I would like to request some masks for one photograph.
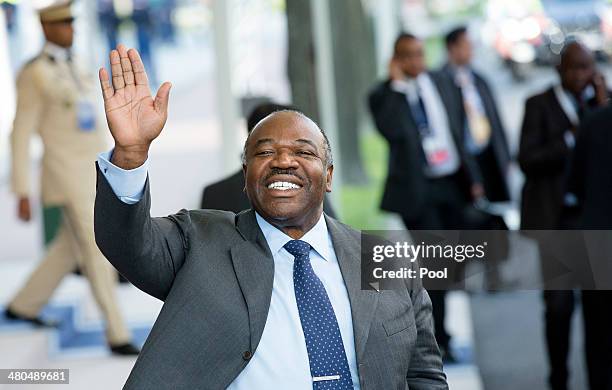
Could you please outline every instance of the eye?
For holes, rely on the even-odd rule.
[[[297,152],[298,155],[307,156],[315,156],[315,153],[314,153],[310,151],[305,150],[301,150]]]
[[[267,156],[272,154],[273,152],[269,150],[264,150],[255,153],[255,156]]]

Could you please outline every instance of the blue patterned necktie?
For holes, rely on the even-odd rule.
[[[339,328],[333,308],[322,282],[315,273],[310,263],[309,254],[311,247],[308,243],[300,240],[291,240],[283,247],[295,258],[293,270],[294,286],[299,315],[305,338],[314,390],[331,389],[353,389],[352,379]]]

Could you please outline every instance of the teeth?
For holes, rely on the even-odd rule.
[[[292,189],[298,189],[301,187],[293,183],[288,182],[284,182],[278,181],[279,182],[274,182],[268,185],[268,188],[271,189],[287,190]]]

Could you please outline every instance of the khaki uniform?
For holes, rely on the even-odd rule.
[[[79,124],[83,104],[90,108],[99,107],[96,103],[96,89],[92,78],[80,71],[74,62],[62,55],[61,49],[47,43],[42,53],[24,67],[18,76],[17,87],[17,112],[11,137],[12,155],[12,188],[17,196],[30,196],[30,157],[29,152],[31,136],[37,132],[44,145],[41,188],[43,204],[47,206],[60,206],[62,210],[62,222],[56,238],[51,242],[45,258],[9,305],[12,310],[18,314],[30,317],[36,316],[47,302],[64,276],[80,266],[89,280],[93,294],[107,321],[107,335],[109,343],[116,345],[130,341],[130,335],[122,320],[115,296],[116,272],[98,249],[94,239],[93,222],[93,208],[95,196],[95,161],[98,153],[107,149],[106,137],[108,132],[102,117],[91,111],[96,124],[87,130],[82,130]]]

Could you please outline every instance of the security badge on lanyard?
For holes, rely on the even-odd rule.
[[[425,155],[426,155],[427,161],[430,166],[436,166],[445,163],[449,158],[449,151],[441,145],[439,141],[435,139],[431,136],[428,136],[422,139],[422,143]]]
[[[77,103],[77,120],[78,126],[81,131],[88,132],[95,130],[95,110],[94,106],[90,100],[84,99],[80,99]]]
[[[440,140],[429,126],[429,122],[424,104],[420,97],[417,101],[411,104],[411,108],[414,120],[417,126],[418,132],[421,138],[422,146],[427,162],[431,166],[436,166],[445,163],[449,158],[449,151],[441,144]]]

